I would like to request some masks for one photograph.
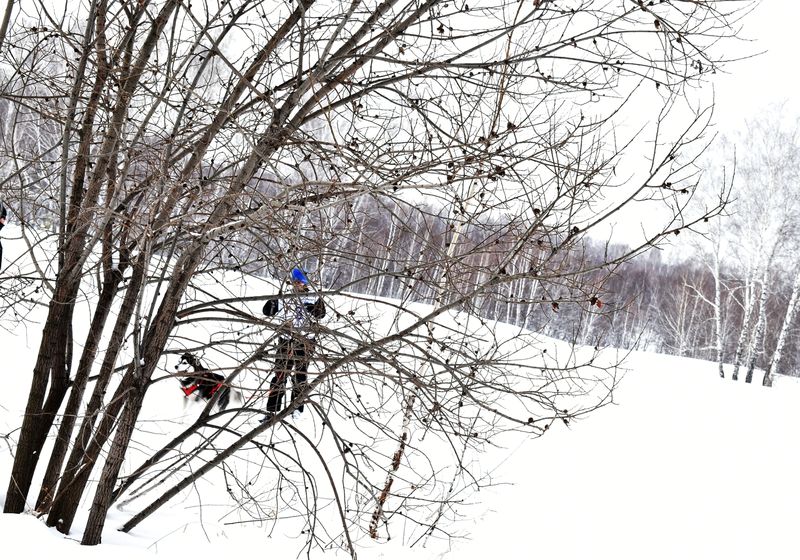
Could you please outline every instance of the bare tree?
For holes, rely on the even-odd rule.
[[[791,326],[797,313],[798,301],[800,297],[800,272],[795,275],[789,300],[787,306],[785,315],[781,325],[777,340],[775,349],[766,369],[763,381],[763,386],[772,386],[774,376],[778,373],[780,364],[783,357],[783,353]]]
[[[65,210],[57,217],[58,243],[49,306],[5,504],[5,512],[23,511],[47,437],[63,404],[64,412],[35,507],[61,532],[69,531],[95,465],[101,466],[83,544],[99,543],[108,509],[137,479],[145,485],[134,492],[145,497],[168,481],[172,485],[124,526],[128,531],[183,489],[242,453],[259,453],[279,481],[269,494],[288,507],[302,504],[310,545],[332,526],[317,529],[322,495],[334,502],[341,539],[353,554],[363,520],[373,538],[387,536],[393,516],[404,516],[424,535],[440,532],[444,507],[462,487],[474,483],[466,457],[506,430],[542,435],[554,420],[567,422],[607,402],[614,368],[575,348],[554,358],[540,340],[525,332],[507,342],[481,312],[487,306],[506,319],[544,307],[550,315],[596,306],[603,280],[623,262],[719,213],[720,204],[696,211],[690,206],[709,110],[678,123],[677,102],[719,62],[714,46],[721,36],[732,35],[740,3],[667,1],[652,5],[595,1],[517,3],[498,0],[471,6],[439,0],[269,3],[251,0],[190,5],[174,0],[91,0],[76,7],[65,23],[37,3],[37,22],[10,26],[3,98],[19,112],[22,105],[59,131],[59,143],[31,150],[40,160],[55,161],[42,179]],[[220,275],[258,270],[277,279],[296,264],[311,270],[316,289],[342,310],[318,333],[323,349],[303,393],[268,424],[250,425],[264,381],[255,362],[279,327],[248,308],[260,296],[214,293],[205,282],[221,284]],[[188,346],[229,359],[227,384],[256,372],[251,400],[240,408],[202,417],[153,456],[170,457],[171,469],[146,461],[119,485],[121,469],[161,358]],[[653,200],[671,213],[636,246],[596,263],[584,257],[582,240],[625,207]],[[320,442],[281,421],[303,402],[312,409],[326,437]],[[614,131],[616,115],[635,99],[653,116],[638,132]],[[456,462],[444,479],[418,463],[444,445]],[[649,148],[649,165],[620,181],[615,172],[642,143]],[[75,304],[90,287],[92,318],[88,331],[72,328]],[[390,221],[384,247],[361,208],[368,206]],[[402,285],[402,298],[385,303],[356,292],[381,290]],[[231,325],[204,339],[192,329],[212,319]],[[396,257],[384,249],[402,242],[409,251]],[[388,325],[376,317],[392,312]]]
[[[713,311],[713,336],[714,358],[717,362],[720,377],[725,378],[726,341],[730,336],[731,322],[727,312],[734,290],[725,277],[727,260],[731,257],[729,247],[734,241],[728,234],[727,227],[730,216],[726,214],[715,218],[708,232],[694,243],[694,249],[708,270],[713,282],[713,295],[707,293],[704,287],[704,279],[702,274],[698,274],[690,280],[695,295]],[[705,195],[712,206],[720,196],[732,191],[735,178],[736,164],[736,149],[723,137],[707,155],[705,165],[705,181],[708,191]],[[743,324],[739,335],[745,334],[747,330]],[[741,336],[737,352],[744,345]],[[727,212],[732,208],[728,205]],[[693,354],[697,357],[701,354]]]
[[[5,9],[3,13],[2,23],[0,23],[0,50],[2,50],[6,37],[14,6],[14,0],[7,0]]]
[[[743,326],[740,338],[740,349],[744,340],[748,340],[745,381],[751,382],[758,359],[763,355],[762,349],[765,339],[769,297],[773,292],[775,284],[771,279],[776,276],[775,268],[783,259],[783,254],[792,244],[798,212],[796,191],[797,163],[797,123],[786,120],[781,107],[775,106],[765,110],[762,118],[747,123],[745,130],[739,135],[737,142],[748,147],[737,156],[736,204],[732,207],[733,215],[728,227],[737,238],[732,247],[737,257],[749,261],[745,268],[753,274],[746,274],[745,284],[752,290],[755,285],[759,286],[758,297],[746,293]],[[750,336],[746,336],[751,315],[755,315],[755,325]],[[734,373],[735,381],[740,360],[736,359]],[[737,358],[745,354],[743,349],[737,352]]]

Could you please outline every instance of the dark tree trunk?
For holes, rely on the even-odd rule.
[[[71,385],[71,391],[46,472],[42,484],[36,506],[38,512],[47,512],[52,502],[53,493],[65,459],[69,444],[91,370],[97,351],[102,333],[111,309],[111,305],[122,277],[122,271],[113,271],[107,277],[102,289],[87,339],[75,377]]]
[[[42,449],[55,416],[67,390],[69,381],[65,361],[65,353],[68,341],[72,309],[71,303],[60,303],[73,300],[69,298],[63,299],[56,296],[52,300],[43,333],[23,422],[8,488],[4,509],[4,513],[21,513],[25,507],[27,497]]]
[[[129,323],[135,309],[137,299],[144,281],[145,269],[142,261],[137,261],[110,338],[95,386],[76,440],[70,455],[57,491],[54,495],[53,501],[47,521],[48,526],[55,527],[64,534],[68,533],[93,464],[105,440],[100,432],[92,434],[102,406],[107,388]],[[105,413],[104,418],[115,418],[121,407],[126,387],[124,379]],[[81,481],[74,478],[83,470],[89,470],[81,475]]]
[[[95,545],[100,543],[107,511],[111,504],[114,487],[128,447],[143,402],[147,384],[141,379],[137,379],[135,385],[129,393],[125,408],[120,420],[113,443],[105,462],[103,470],[94,499],[82,541],[83,545]],[[141,368],[135,361],[130,367],[129,373],[138,378],[141,373],[136,371]]]
[[[74,457],[76,449],[83,449],[82,456],[73,469],[65,472],[65,476],[61,480],[48,516],[47,525],[52,526],[64,534],[68,534],[75,517],[80,501],[93,469],[103,447],[112,433],[117,418],[131,391],[127,376],[118,389],[110,405],[103,410],[101,422],[96,431],[92,434],[89,443],[79,439],[80,445],[73,446],[73,452],[70,456],[70,461]]]
[[[149,381],[169,337],[182,296],[196,268],[202,259],[204,245],[201,240],[188,250],[177,262],[163,299],[143,342],[142,365],[135,363],[130,366],[125,377],[128,381],[125,414],[117,430],[109,457],[106,461],[90,513],[89,522],[81,544],[93,545],[100,543],[102,528],[109,508],[112,502],[113,492],[122,462],[133,432]],[[124,400],[120,394],[119,402]]]
[[[70,199],[63,245],[59,249],[59,262],[64,264],[60,268],[55,290],[44,329],[30,394],[8,490],[4,512],[17,514],[23,510],[43,444],[68,387],[68,376],[66,356],[74,301],[80,285],[84,260],[87,256],[88,231],[94,226],[100,187],[106,176],[109,164],[116,151],[120,133],[133,91],[138,83],[143,68],[153,49],[161,28],[155,25],[142,48],[135,76],[128,79],[119,97],[95,165],[95,172],[85,191],[82,187],[85,173],[81,165],[76,166],[74,182]],[[157,19],[163,24],[176,3],[170,1]],[[49,379],[50,391],[42,407]],[[84,127],[89,126],[91,117],[87,117]]]

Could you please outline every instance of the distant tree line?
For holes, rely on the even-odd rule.
[[[717,328],[722,328],[722,361],[730,374],[752,358],[757,369],[768,369],[780,337],[782,322],[793,293],[793,280],[787,272],[776,272],[767,290],[763,340],[754,346],[752,317],[748,318],[748,307],[761,294],[761,287],[735,266],[723,266],[720,273],[720,325],[715,314],[715,272],[690,248],[691,258],[678,259],[664,256],[662,252],[648,252],[635,259],[614,260],[628,253],[629,247],[608,244],[591,238],[582,238],[577,248],[553,260],[550,254],[557,244],[552,237],[541,236],[501,270],[491,265],[500,261],[513,241],[514,225],[504,224],[501,215],[488,214],[481,223],[471,223],[459,242],[471,251],[470,266],[458,276],[460,285],[477,285],[493,273],[506,274],[535,270],[538,261],[549,256],[549,268],[486,292],[468,310],[486,319],[507,323],[580,344],[644,350],[713,361],[718,360]],[[447,210],[420,203],[364,196],[349,205],[332,227],[336,233],[326,245],[336,259],[306,253],[305,263],[325,288],[430,304],[438,297],[437,276],[443,272],[430,265],[444,254],[452,241]],[[794,321],[784,343],[781,374],[797,376],[800,351],[796,339],[799,325]],[[550,276],[554,270],[584,270],[580,287],[552,282]],[[225,253],[216,253],[222,266],[248,261],[244,252],[237,257],[226,240]],[[251,241],[242,240],[241,247],[251,248]],[[251,272],[262,274],[265,269],[251,267]],[[323,223],[308,229],[322,231]]]

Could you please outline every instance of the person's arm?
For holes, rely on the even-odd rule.
[[[317,298],[315,302],[305,304],[306,311],[311,315],[317,319],[323,318],[326,314],[326,307],[322,298]]]
[[[273,317],[279,312],[280,308],[280,301],[277,299],[268,299],[265,303],[262,309],[263,314],[269,317]]]

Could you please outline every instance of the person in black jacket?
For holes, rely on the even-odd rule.
[[[282,332],[278,339],[274,367],[274,376],[270,384],[266,408],[266,414],[262,422],[269,421],[281,408],[288,376],[292,376],[292,400],[296,399],[303,389],[307,380],[308,367],[315,348],[315,344],[313,328],[317,321],[325,316],[326,310],[323,300],[318,296],[310,293],[308,279],[302,269],[294,268],[291,274],[292,296],[268,299],[263,308],[264,315],[283,319]],[[298,415],[303,411],[304,405],[300,404],[297,408]]]

